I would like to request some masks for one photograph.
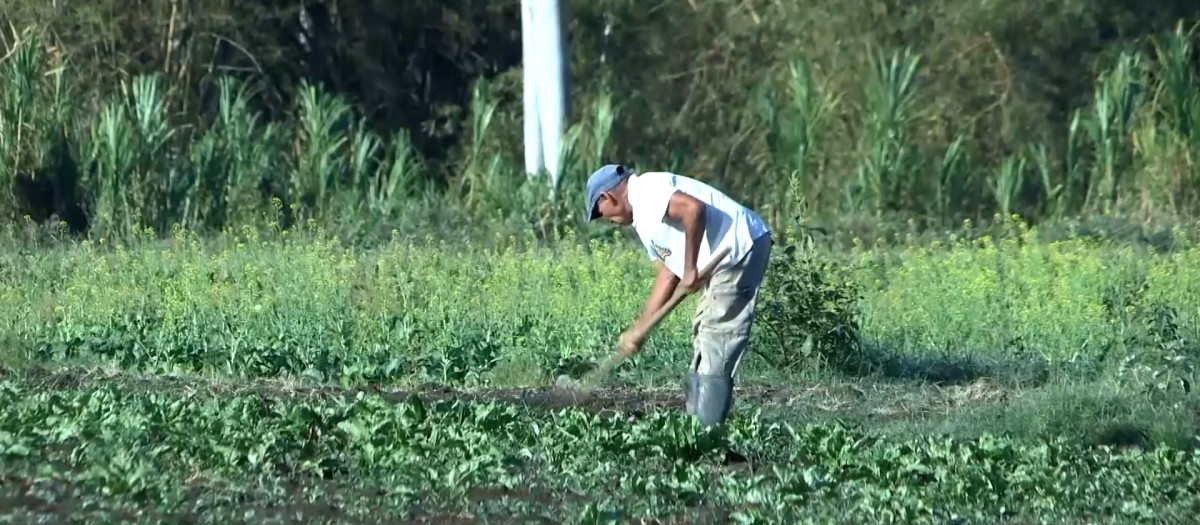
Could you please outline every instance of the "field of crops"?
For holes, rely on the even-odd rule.
[[[513,237],[484,246],[401,239],[368,249],[347,247],[316,229],[231,231],[213,240],[178,231],[168,239],[69,241],[40,246],[9,239],[0,259],[0,357],[0,523],[49,522],[68,517],[96,522],[182,523],[1183,523],[1200,511],[1200,401],[1194,391],[1200,309],[1200,235],[1182,227],[1154,246],[1080,237],[1051,242],[1018,225],[1010,234],[884,245],[865,241],[848,250],[777,250],[750,356],[741,371],[736,410],[727,427],[705,432],[682,412],[682,373],[689,356],[690,300],[660,326],[640,354],[614,371],[594,397],[582,402],[549,386],[558,374],[581,376],[609,352],[648,292],[653,271],[641,252],[628,244],[591,241],[546,248]]]

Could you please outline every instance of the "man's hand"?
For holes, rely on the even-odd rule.
[[[644,341],[644,336],[636,331],[636,327],[625,331],[621,334],[618,347],[619,351],[623,358],[627,358],[640,351]]]

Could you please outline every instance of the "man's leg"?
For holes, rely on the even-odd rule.
[[[760,286],[768,264],[771,246],[770,235],[765,235],[757,240],[748,255],[734,267],[713,276],[700,298],[693,321],[693,359],[686,381],[686,411],[696,415],[704,426],[721,425],[727,418],[733,402],[734,377],[748,343]]]

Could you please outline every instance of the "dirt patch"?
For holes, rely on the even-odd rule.
[[[596,388],[585,395],[569,389],[550,386],[471,390],[457,389],[443,385],[431,384],[412,389],[346,388],[327,386],[307,386],[281,381],[256,381],[241,383],[193,378],[135,375],[119,371],[94,368],[52,368],[29,367],[17,373],[0,369],[0,377],[19,377],[42,388],[57,390],[94,387],[118,383],[125,389],[136,391],[174,391],[184,395],[218,396],[253,395],[275,399],[335,398],[352,399],[361,393],[399,403],[414,395],[426,401],[445,401],[494,402],[518,405],[533,410],[579,409],[598,414],[626,414],[636,419],[654,411],[684,409],[682,389]],[[972,382],[942,387],[893,383],[848,383],[794,382],[784,385],[741,384],[734,389],[738,406],[752,405],[770,409],[784,409],[797,416],[806,413],[857,413],[888,419],[922,417],[1008,401],[1009,391],[990,379],[979,379]]]
[[[0,379],[17,377],[36,385],[38,389],[59,390],[89,388],[117,383],[131,391],[174,391],[187,395],[258,395],[262,397],[292,399],[335,397],[352,399],[360,394],[375,396],[397,403],[415,395],[426,401],[448,401],[495,402],[515,404],[537,410],[558,410],[566,408],[578,408],[597,413],[605,412],[640,413],[662,409],[683,408],[682,392],[677,390],[593,389],[586,396],[569,389],[545,387],[463,390],[440,385],[426,385],[415,389],[345,388],[322,386],[300,386],[277,381],[255,381],[242,384],[191,378],[134,375],[122,372],[87,368],[52,368],[30,367],[17,373],[0,369]],[[739,395],[756,395],[756,389],[739,389]]]
[[[791,417],[803,417],[807,414],[838,417],[853,415],[866,419],[887,420],[918,420],[984,406],[1004,403],[1010,401],[1010,391],[992,379],[982,378],[970,382],[946,386],[904,383],[823,383],[791,384],[785,387],[759,387],[747,389],[745,395],[739,394],[739,403],[755,404],[769,412],[785,412]]]
[[[477,391],[463,391],[437,386],[410,391],[397,391],[377,393],[385,398],[400,399],[415,394],[426,400],[462,400],[480,402],[496,402],[514,404],[531,409],[552,411],[567,408],[583,409],[595,413],[614,413],[618,412],[639,415],[652,411],[667,409],[683,409],[684,403],[681,392],[622,389],[594,389],[587,393],[551,387],[501,389]]]
[[[963,385],[954,386],[943,390],[944,394],[942,397],[948,405],[956,407],[967,406],[975,406],[1002,402],[1008,399],[1008,391],[993,380],[985,378]]]

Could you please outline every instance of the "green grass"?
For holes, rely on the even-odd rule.
[[[1200,483],[1196,457],[1200,398],[1194,393],[1200,277],[1195,229],[1178,227],[1162,249],[1083,237],[1049,241],[1020,223],[1009,223],[1008,232],[897,247],[864,243],[845,251],[782,249],[800,239],[781,235],[731,424],[724,433],[705,434],[679,412],[682,375],[690,354],[690,300],[658,327],[641,354],[614,371],[596,399],[576,404],[547,387],[558,373],[581,375],[609,353],[648,293],[653,269],[643,253],[628,243],[572,237],[551,247],[530,238],[494,238],[486,245],[400,238],[368,248],[344,244],[314,225],[290,230],[249,228],[206,239],[180,229],[162,240],[147,231],[128,242],[93,239],[6,250],[0,259],[0,315],[14,321],[0,333],[4,342],[0,448],[11,460],[0,472],[9,487],[37,486],[47,493],[5,489],[26,513],[51,497],[90,504],[90,516],[176,517],[205,514],[211,521],[260,512],[286,522],[283,512],[361,519],[535,514],[549,508],[580,524],[644,517],[701,522],[737,515],[749,520],[972,522],[1046,520],[1181,521],[1198,503],[1177,492]],[[816,336],[814,346],[804,345],[805,326],[840,328],[854,340]],[[729,449],[745,456],[749,463],[725,465]],[[804,516],[793,515],[784,502],[806,502]]]
[[[648,291],[653,268],[632,245],[594,240],[543,247],[529,239],[497,238],[487,246],[397,239],[370,249],[349,247],[315,227],[292,230],[241,230],[205,242],[184,231],[161,241],[146,236],[130,244],[87,240],[49,251],[10,252],[0,256],[10,270],[0,275],[0,312],[17,322],[5,334],[26,349],[28,359],[102,358],[147,371],[202,373],[245,378],[312,375],[317,381],[402,383],[410,380],[485,385],[497,363],[522,358],[539,364],[542,379],[552,378],[574,359],[596,359],[609,351],[615,335],[631,321]],[[897,249],[860,246],[846,252],[813,252],[832,265],[826,278],[850,295],[864,345],[861,351],[881,373],[901,373],[904,363],[972,363],[1000,370],[1019,364],[1112,371],[1187,355],[1195,341],[1200,303],[1200,274],[1191,262],[1200,252],[1186,229],[1176,228],[1170,253],[1155,253],[1149,248],[1080,238],[1041,242],[1036,231],[1017,224],[1009,236],[959,239]],[[639,369],[683,360],[689,352],[690,301],[654,333]],[[775,266],[765,286],[765,304],[788,307],[798,298],[769,294],[790,275],[786,266]],[[769,356],[794,341],[756,339],[755,347]]]

